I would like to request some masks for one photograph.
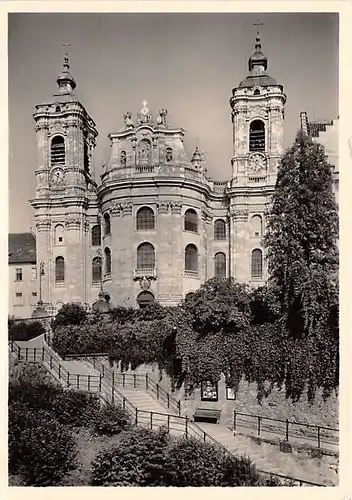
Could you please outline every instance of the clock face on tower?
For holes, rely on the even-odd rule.
[[[54,168],[51,172],[50,178],[51,176],[51,182],[55,187],[62,186],[64,179],[64,174],[63,169],[59,168]]]
[[[248,164],[249,165],[249,169],[252,173],[257,174],[265,172],[266,166],[266,161],[265,156],[259,153],[255,153],[250,156]]]

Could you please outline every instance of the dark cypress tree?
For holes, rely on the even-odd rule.
[[[280,307],[282,327],[287,345],[286,366],[286,385],[288,396],[298,399],[308,382],[308,396],[313,399],[317,387],[324,387],[326,396],[338,383],[338,322],[337,318],[338,288],[338,252],[337,248],[338,228],[338,212],[332,188],[332,170],[326,158],[323,146],[314,142],[303,133],[299,132],[293,145],[283,156],[278,172],[276,187],[268,217],[268,224],[265,240],[270,278],[269,285],[276,291]]]

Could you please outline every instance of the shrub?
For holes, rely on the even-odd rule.
[[[81,391],[70,390],[58,392],[53,402],[52,410],[59,423],[76,427],[80,426],[85,427],[91,426],[100,412],[100,402],[96,395]]]
[[[14,321],[12,320],[8,322],[8,333],[10,341],[28,341],[41,335],[45,334],[45,329],[40,321]]]
[[[84,307],[80,304],[73,303],[69,303],[63,305],[52,322],[51,326],[54,332],[59,326],[72,325],[80,325],[85,322],[86,322],[87,318],[87,313]]]
[[[96,433],[100,435],[112,436],[121,433],[121,431],[129,429],[131,426],[130,418],[128,414],[119,406],[107,405],[100,410],[97,414],[94,422],[93,423],[93,428]]]
[[[256,468],[253,464],[249,458],[243,456],[241,457],[237,457],[226,455],[224,459],[222,469],[222,473],[221,486],[225,487],[229,486],[256,486],[260,483],[260,479]]]
[[[221,486],[222,472],[221,468],[222,464],[222,455],[220,451],[212,445],[188,438],[183,437],[176,439],[168,450],[165,469],[166,469],[165,482],[167,486],[177,486],[181,487],[188,486]]]
[[[91,484],[95,486],[164,486],[163,479],[165,469],[165,455],[169,437],[165,430],[155,432],[142,428],[135,428],[122,434],[118,446],[99,454],[93,464],[93,471]]]

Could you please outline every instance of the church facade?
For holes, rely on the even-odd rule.
[[[58,89],[51,101],[36,106],[34,117],[38,151],[38,163],[36,169],[36,198],[30,201],[34,210],[36,234],[36,257],[43,270],[40,277],[42,300],[55,311],[65,302],[79,302],[91,307],[102,290],[110,296],[113,304],[142,306],[154,299],[165,305],[174,305],[212,276],[223,278],[230,276],[253,287],[264,284],[267,276],[262,240],[266,225],[265,214],[275,187],[277,169],[283,150],[283,126],[286,97],[282,86],[267,73],[268,60],[263,53],[258,34],[253,53],[248,62],[248,76],[233,89],[229,105],[233,129],[232,171],[229,181],[212,181],[208,175],[199,147],[189,156],[185,150],[183,142],[185,131],[169,123],[166,108],[154,114],[145,101],[138,115],[126,112],[121,130],[108,135],[111,146],[109,159],[104,166],[99,183],[94,181],[92,157],[98,134],[94,120],[75,96],[76,83],[71,74],[66,55],[62,72],[57,79]]]

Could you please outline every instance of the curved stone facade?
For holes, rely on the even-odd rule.
[[[232,178],[227,181],[212,181],[208,175],[203,156],[198,146],[192,156],[186,153],[183,142],[185,131],[168,123],[167,109],[152,114],[146,101],[138,115],[126,112],[121,130],[110,134],[110,158],[103,167],[99,185],[93,179],[91,161],[98,134],[93,120],[74,96],[75,83],[68,71],[69,67],[65,59],[66,73],[58,79],[59,90],[51,103],[37,106],[34,116],[38,142],[37,195],[31,203],[35,210],[38,262],[44,261],[43,300],[55,307],[67,301],[78,301],[91,306],[102,289],[110,295],[113,304],[140,306],[151,297],[163,304],[176,304],[210,277],[233,277],[252,286],[263,284],[267,278],[262,242],[265,226],[265,213],[275,186],[277,167],[283,148],[283,123],[286,98],[281,85],[267,75],[267,62],[257,38],[254,55],[250,58],[250,76],[234,89],[230,101],[233,129],[233,151],[229,159],[233,168]],[[52,140],[58,135],[64,138],[64,149],[60,149],[61,139]],[[101,239],[96,234],[97,226],[101,227]]]

